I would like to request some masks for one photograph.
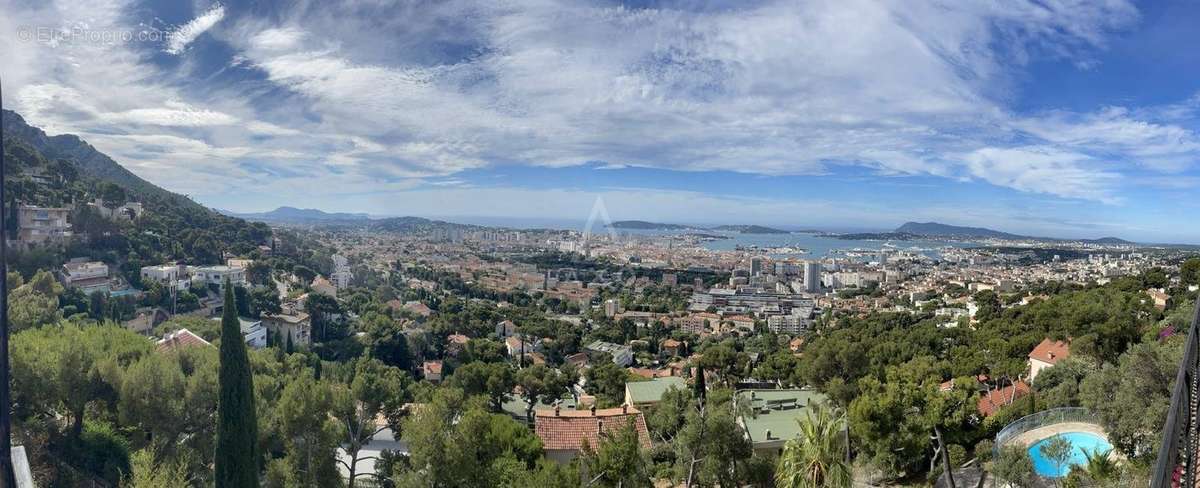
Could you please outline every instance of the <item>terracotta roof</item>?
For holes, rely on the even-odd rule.
[[[441,374],[442,372],[443,365],[442,361],[425,361],[423,367],[426,374],[432,373],[433,374]]]
[[[977,406],[979,412],[986,417],[992,415],[1000,408],[1008,405],[1020,398],[1026,395],[1030,392],[1030,387],[1024,381],[1019,381],[1014,384],[990,391],[980,397]]]
[[[160,352],[172,351],[183,347],[202,346],[211,346],[211,343],[196,335],[185,328],[167,334],[164,338],[158,341],[155,349]]]
[[[468,343],[469,339],[467,336],[461,334],[455,334],[448,336],[448,343],[464,344],[464,345]]]
[[[561,410],[557,413],[553,410],[540,410],[535,412],[535,431],[546,450],[581,450],[585,439],[593,449],[599,446],[601,434],[617,431],[627,425],[632,420],[643,447],[650,447],[650,441],[644,417],[640,411],[633,407],[623,408],[597,409],[594,415],[589,410]]]
[[[1058,361],[1070,357],[1070,345],[1069,341],[1055,341],[1047,338],[1035,347],[1028,357],[1034,359],[1053,365]]]
[[[662,347],[667,348],[672,348],[679,347],[682,343],[678,341],[670,338],[664,340],[661,344]]]

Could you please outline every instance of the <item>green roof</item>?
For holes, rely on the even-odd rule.
[[[741,419],[751,441],[755,444],[784,441],[795,438],[799,433],[798,420],[809,413],[808,402],[820,403],[828,401],[826,396],[814,390],[803,389],[771,390],[756,389],[737,391],[738,404],[750,407],[742,415]],[[772,438],[767,440],[766,433],[769,429]]]
[[[685,380],[681,377],[673,376],[650,379],[646,381],[627,382],[626,387],[629,394],[630,398],[634,404],[653,403],[660,401],[662,397],[670,387],[674,387],[681,390],[687,388]]]
[[[526,411],[528,404],[524,399],[516,395],[510,395],[502,404],[501,408],[505,412],[518,419],[525,419]],[[565,410],[576,410],[576,405],[575,399],[569,395],[565,395],[561,400],[560,407]],[[549,410],[554,408],[553,400],[540,399],[537,405],[535,405],[535,410]]]

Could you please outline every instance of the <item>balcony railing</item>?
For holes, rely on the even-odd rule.
[[[1197,303],[1187,335],[1184,354],[1173,390],[1170,408],[1163,431],[1163,437],[1151,483],[1151,488],[1197,487],[1197,480],[1200,469],[1198,458],[1200,451],[1200,380],[1200,323],[1200,299]]]

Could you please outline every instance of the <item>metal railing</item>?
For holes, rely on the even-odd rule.
[[[1008,440],[1025,433],[1045,426],[1069,422],[1082,422],[1095,423],[1095,418],[1087,409],[1078,407],[1061,407],[1047,410],[1028,415],[1010,423],[1001,430],[995,437],[994,444],[995,454],[998,455],[1000,448],[1007,444]]]
[[[1197,455],[1200,450],[1200,417],[1196,416],[1200,408],[1200,316],[1200,299],[1198,299],[1187,335],[1183,358],[1177,376],[1166,421],[1163,430],[1163,436],[1151,482],[1151,488],[1196,487],[1198,474]]]

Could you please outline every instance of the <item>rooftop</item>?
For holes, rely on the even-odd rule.
[[[1034,359],[1053,365],[1058,361],[1070,357],[1070,341],[1058,341],[1046,338],[1034,348],[1028,357]]]
[[[752,443],[759,443],[777,440],[788,440],[796,437],[799,433],[798,419],[803,415],[808,415],[808,402],[821,403],[828,401],[826,396],[814,390],[800,389],[774,390],[756,389],[737,391],[738,402],[750,406],[749,412],[742,415],[741,420]],[[769,430],[771,435],[769,439],[766,434]]]
[[[540,410],[535,412],[535,432],[542,441],[545,450],[581,450],[585,439],[591,447],[599,446],[601,434],[615,431],[622,428],[632,421],[643,447],[650,447],[650,440],[644,417],[640,411],[633,407],[623,408],[599,409],[594,412],[562,409],[558,411],[550,410]]]
[[[635,404],[659,402],[668,389],[674,387],[678,389],[686,389],[687,386],[684,378],[675,376],[668,376],[666,377],[659,377],[644,381],[635,381],[626,383],[626,388],[629,394],[630,400]]]

